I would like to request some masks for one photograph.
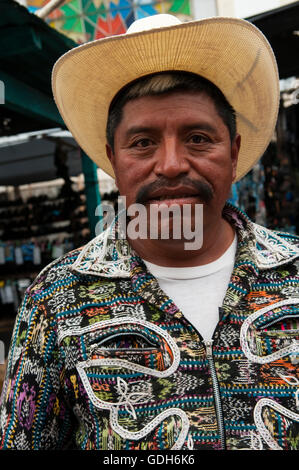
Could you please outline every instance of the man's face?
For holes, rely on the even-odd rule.
[[[136,203],[144,203],[148,209],[151,204],[180,204],[203,204],[204,226],[211,223],[221,216],[224,204],[229,195],[231,184],[235,176],[240,140],[239,135],[231,142],[228,128],[219,115],[211,98],[204,93],[184,92],[174,92],[158,96],[147,96],[130,101],[124,105],[122,119],[115,132],[114,145],[114,153],[107,145],[107,154],[111,161],[116,177],[116,181],[120,194],[126,197],[127,206]]]

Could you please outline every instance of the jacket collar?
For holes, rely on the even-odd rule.
[[[275,232],[252,222],[246,214],[229,203],[227,203],[224,208],[223,215],[235,227],[238,238],[238,246],[236,260],[236,264],[248,263],[255,272],[261,269],[265,270],[291,262],[299,256],[299,248],[286,240],[281,233],[280,236]],[[138,257],[131,248],[123,233],[122,234],[115,219],[109,228],[93,239],[86,245],[82,249],[78,257],[71,267],[73,271],[82,274],[113,278],[117,277],[126,278],[131,277],[132,261]]]

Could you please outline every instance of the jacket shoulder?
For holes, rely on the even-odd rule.
[[[260,268],[264,269],[276,267],[291,262],[298,263],[299,253],[299,236],[286,232],[272,230],[254,223],[253,226],[256,242],[256,257]]]
[[[68,287],[70,287],[78,282],[79,275],[72,272],[71,267],[80,254],[84,246],[69,252],[56,259],[46,266],[42,270],[27,289],[26,293],[35,303],[39,303],[42,299],[51,297],[56,292],[59,290],[62,292]]]
[[[273,229],[273,233],[288,243],[295,246],[295,247],[299,249],[299,235],[291,233],[274,230]]]

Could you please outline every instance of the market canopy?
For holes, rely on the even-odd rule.
[[[0,137],[0,186],[7,186],[11,185],[15,186],[43,181],[47,181],[62,177],[59,173],[59,168],[55,163],[55,159],[60,151],[64,152],[63,158],[63,162],[67,167],[69,176],[76,176],[82,173],[81,157],[79,148],[69,132],[61,130],[58,128],[21,134],[16,136]]]
[[[52,128],[64,125],[53,99],[51,88],[51,72],[54,62],[63,54],[74,47],[76,43],[66,36],[61,34],[46,23],[13,0],[1,0],[0,7],[0,79],[2,83],[2,103],[0,107],[0,117],[1,121],[0,135],[11,135],[21,132]]]
[[[64,53],[74,47],[76,43],[69,38],[61,34],[35,15],[30,13],[26,8],[11,0],[2,0],[0,4],[0,78],[1,82],[0,127],[0,185],[17,185],[55,179],[57,175],[57,169],[55,165],[55,151],[61,139],[61,134],[52,132],[65,127],[53,99],[51,88],[51,72],[54,62]],[[63,138],[68,147],[67,159],[70,164],[70,176],[75,176],[82,172],[81,162],[79,149],[71,135]]]
[[[181,20],[192,20],[192,0],[116,0],[112,1],[106,0],[66,0],[62,5],[47,16],[47,21],[49,25],[71,38],[78,43],[84,43],[88,41],[102,38],[108,36],[125,33],[130,24],[137,19],[161,13],[167,13],[179,16]],[[47,4],[48,0],[27,0],[27,4],[30,11],[35,12],[39,9]]]

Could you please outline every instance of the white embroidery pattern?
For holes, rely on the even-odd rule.
[[[251,431],[250,436],[251,449],[254,450],[263,450],[263,445],[261,437],[258,433],[256,433],[253,431]]]
[[[274,232],[266,228],[259,225],[253,223],[253,227],[257,242],[264,246],[266,248],[261,250],[256,250],[256,256],[258,263],[259,268],[263,269],[271,267],[278,266],[283,264],[287,261],[291,261],[299,256],[299,250],[296,246],[292,245],[285,240],[280,237]]]
[[[110,422],[112,429],[122,437],[126,439],[139,440],[147,435],[169,416],[178,416],[182,422],[181,431],[172,449],[179,449],[183,446],[188,434],[190,425],[188,417],[183,410],[176,408],[171,408],[164,411],[157,416],[138,432],[131,432],[123,428],[118,422],[119,407],[124,406],[127,412],[135,419],[137,418],[134,405],[143,403],[148,402],[148,393],[142,392],[129,392],[128,385],[122,378],[118,377],[116,385],[120,400],[112,403],[99,399],[94,393],[86,373],[85,369],[92,366],[113,366],[120,367],[157,377],[166,377],[174,373],[178,368],[180,361],[180,351],[176,343],[170,335],[163,329],[147,321],[130,317],[123,317],[125,318],[102,321],[82,328],[73,328],[67,331],[63,331],[59,337],[59,343],[66,337],[72,335],[81,335],[88,332],[96,332],[107,327],[131,324],[145,326],[164,338],[170,348],[173,355],[173,362],[168,368],[162,371],[157,370],[133,363],[125,359],[118,358],[104,359],[88,359],[77,364],[77,369],[89,398],[96,408],[110,410]],[[188,439],[188,446],[192,446],[192,440]]]
[[[107,320],[96,322],[85,327],[76,327],[76,326],[63,330],[58,333],[58,343],[60,344],[65,337],[72,336],[80,336],[86,333],[98,332],[103,329],[110,327],[124,325],[138,325],[143,326],[153,331],[162,337],[168,344],[172,352],[174,359],[173,363],[170,368],[163,371],[151,371],[157,374],[158,377],[166,377],[174,372],[178,367],[180,360],[180,351],[176,343],[168,333],[160,327],[148,321],[141,319],[129,317],[123,317],[110,320]],[[137,367],[138,372],[148,373],[149,369],[140,365],[131,363],[125,360],[121,360],[123,365],[127,362],[131,367]],[[91,360],[82,362],[85,364]],[[109,362],[114,359],[108,359]],[[95,363],[93,359],[93,364]]]
[[[112,245],[110,242],[110,248],[118,246],[118,242],[113,239],[113,235],[115,230],[113,225],[86,244],[85,246],[71,267],[72,270],[82,274],[86,274],[99,275],[105,277],[130,277],[129,261],[131,256],[130,244],[126,241],[122,240],[122,248],[128,252],[125,254],[117,252],[117,259],[108,260],[104,258],[108,255],[109,250],[108,245],[109,238],[112,238]]]
[[[136,432],[131,432],[125,429],[119,425],[118,420],[118,407],[112,407],[110,413],[110,420],[112,429],[117,433],[124,439],[140,440],[146,436],[152,431],[162,422],[169,416],[176,416],[180,417],[182,421],[182,425],[180,433],[177,440],[172,447],[171,450],[178,450],[182,448],[187,437],[189,430],[189,420],[186,414],[183,410],[176,408],[171,408],[166,410],[161,413],[156,417],[141,430]],[[188,438],[188,445],[190,442]]]
[[[265,364],[276,360],[293,353],[299,353],[299,347],[298,342],[294,340],[290,345],[276,352],[263,357],[255,355],[251,352],[247,340],[247,333],[248,329],[255,320],[265,313],[276,308],[287,305],[299,304],[299,299],[294,298],[278,302],[259,310],[247,318],[242,325],[240,335],[240,342],[244,353],[249,360],[261,364]],[[251,438],[251,448],[258,450],[262,449],[263,446],[261,438],[268,444],[271,449],[278,450],[283,450],[273,438],[264,423],[262,416],[262,411],[265,406],[267,406],[277,411],[283,415],[295,421],[299,421],[299,415],[287,409],[273,400],[266,398],[262,398],[257,403],[254,409],[254,421],[259,434],[255,433],[252,433]],[[279,376],[290,385],[297,385],[298,387],[299,382],[297,378],[292,376],[286,375],[278,372]],[[298,389],[295,394],[296,405],[298,410]]]
[[[249,328],[256,319],[268,311],[273,310],[279,307],[289,305],[299,304],[299,298],[292,298],[290,299],[284,300],[268,306],[264,308],[257,311],[246,318],[242,325],[240,332],[240,343],[243,351],[246,356],[250,361],[255,362],[261,364],[265,364],[279,359],[287,355],[294,353],[299,353],[299,346],[298,341],[294,340],[292,342],[290,345],[280,350],[266,356],[258,356],[252,353],[248,344],[247,337],[247,333]]]
[[[299,381],[297,377],[289,375],[281,374],[283,373],[278,372],[278,375],[288,384],[292,386],[296,386],[298,387],[295,393],[295,400],[296,408],[299,412]]]
[[[165,339],[169,346],[173,355],[173,362],[168,369],[162,371],[156,370],[137,364],[135,364],[125,359],[94,359],[80,362],[77,366],[80,370],[92,365],[97,366],[101,365],[110,366],[108,365],[126,367],[138,372],[152,375],[158,377],[166,377],[170,375],[178,368],[180,361],[180,351],[176,343],[170,335],[166,331],[150,322],[139,319],[132,319],[132,317],[122,317],[124,318],[103,321],[92,324],[82,328],[74,328],[74,329],[62,332],[59,338],[59,343],[64,337],[72,335],[81,335],[87,332],[98,331],[108,326],[121,325],[140,325],[152,330]]]
[[[299,414],[293,412],[282,406],[276,402],[270,399],[262,398],[257,403],[254,409],[254,420],[257,428],[261,436],[271,449],[276,450],[283,450],[273,438],[264,423],[262,415],[262,411],[265,406],[267,406],[275,410],[294,421],[299,422]]]
[[[118,229],[113,222],[110,227],[92,240],[85,246],[71,267],[72,270],[82,274],[99,275],[105,277],[129,277],[130,273],[130,268],[129,264],[131,253],[130,245],[125,238],[115,242],[114,236]],[[274,232],[266,228],[254,223],[250,223],[257,242],[265,248],[260,250],[256,248],[255,253],[257,264],[260,269],[265,269],[281,265],[287,261],[291,261],[299,256],[299,248],[283,239]],[[113,246],[114,248],[119,246],[120,249],[116,251],[116,259],[107,259]]]
[[[172,448],[173,450],[182,448],[188,434],[190,425],[189,420],[185,412],[177,408],[171,408],[162,412],[139,431],[135,432],[128,431],[118,423],[119,406],[124,405],[127,412],[135,419],[137,418],[136,413],[134,408],[134,404],[141,404],[148,401],[147,394],[145,393],[128,393],[128,384],[122,379],[117,376],[117,389],[120,393],[121,397],[120,401],[115,403],[110,403],[100,400],[93,392],[84,370],[87,365],[82,363],[77,368],[88,395],[94,406],[100,409],[106,409],[110,410],[110,422],[112,429],[124,439],[140,440],[146,436],[152,431],[164,420],[170,416],[177,416],[181,418],[182,422],[181,430],[177,440]],[[107,360],[99,361],[96,361],[98,365],[106,365]],[[115,361],[114,365],[121,365],[127,367],[122,364],[120,364],[121,360]],[[93,365],[95,361],[90,361]],[[143,398],[147,398],[144,402]]]
[[[126,411],[134,418],[132,419],[137,419],[136,411],[133,404],[144,403],[148,400],[148,393],[144,392],[138,392],[134,391],[128,394],[128,383],[120,377],[117,377],[117,389],[120,395],[122,400],[119,404],[125,405]],[[141,400],[145,397],[145,401]]]

